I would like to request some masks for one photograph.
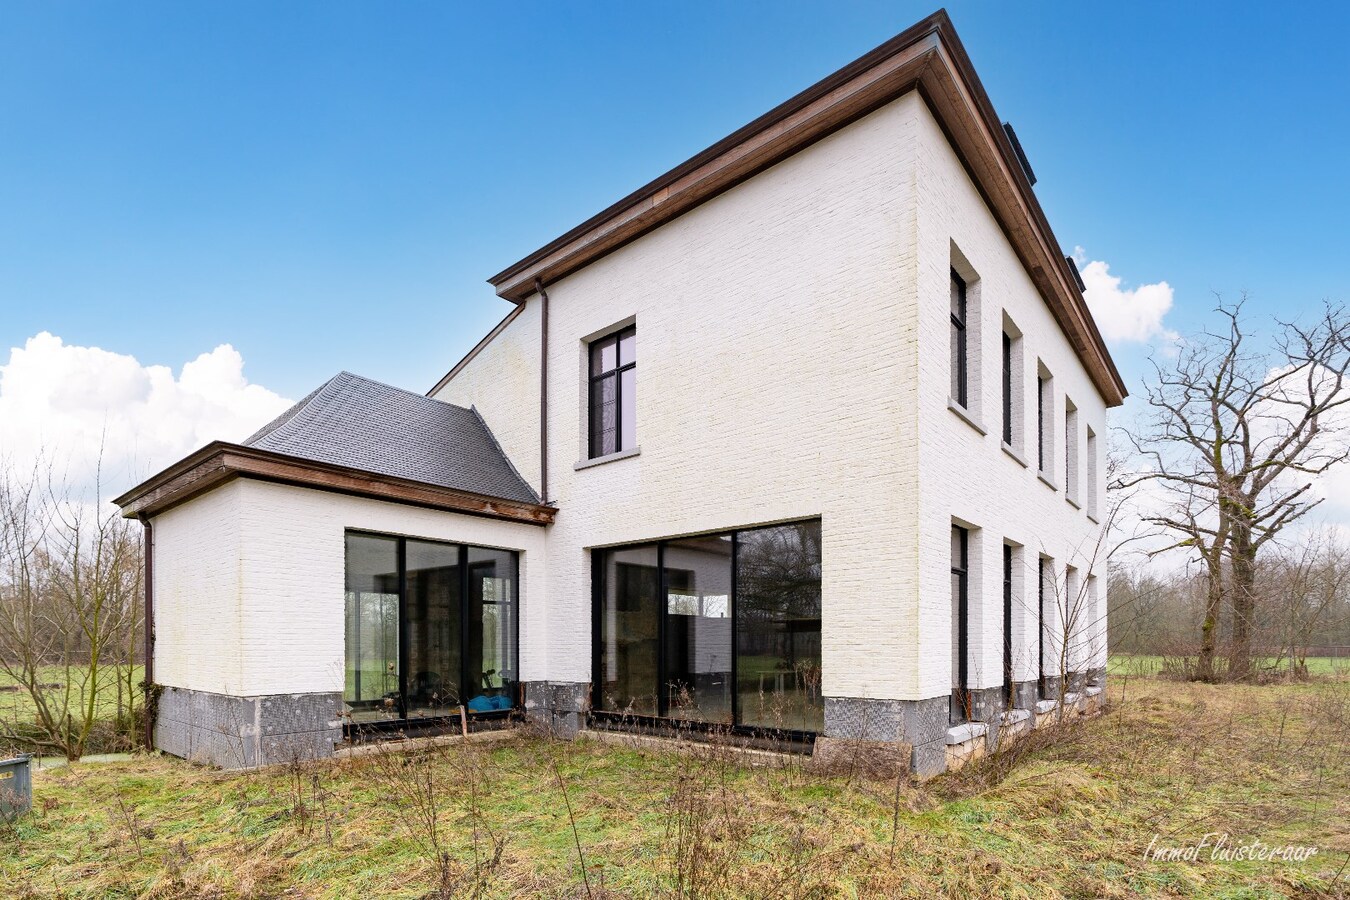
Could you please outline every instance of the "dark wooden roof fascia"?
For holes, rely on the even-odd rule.
[[[250,478],[428,508],[543,526],[552,522],[557,510],[551,507],[501,499],[271,452],[225,442],[214,442],[114,500],[128,519],[157,515],[238,477]]]
[[[988,97],[945,11],[940,10],[489,279],[500,297],[521,304],[533,293],[537,278],[547,285],[597,260],[912,90],[922,95],[1085,366],[1108,406],[1119,406],[1127,392],[1051,228]]]

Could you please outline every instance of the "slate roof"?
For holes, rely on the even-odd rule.
[[[538,496],[516,471],[477,412],[367,379],[343,371],[243,442],[247,446],[300,458],[513,501],[539,503]]]

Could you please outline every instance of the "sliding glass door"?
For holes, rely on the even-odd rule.
[[[471,714],[510,709],[514,704],[517,685],[517,554],[508,551],[352,532],[346,535],[346,671],[344,699],[353,724],[455,715],[463,704]]]
[[[792,731],[823,731],[823,701],[821,695],[821,534],[819,520],[594,551],[595,709],[603,712]]]

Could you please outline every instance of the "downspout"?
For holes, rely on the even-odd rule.
[[[145,741],[147,749],[154,749],[154,727],[158,709],[158,698],[154,680],[154,595],[153,530],[150,518],[142,513],[139,517],[144,529],[143,546],[144,568],[144,650],[143,671],[145,723]]]
[[[543,505],[548,503],[548,348],[549,322],[549,298],[541,278],[536,277],[535,288],[541,299],[541,339],[540,396],[540,501]]]

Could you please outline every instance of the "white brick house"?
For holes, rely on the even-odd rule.
[[[118,499],[150,535],[151,679],[160,686],[155,742],[166,751],[235,766],[277,761],[294,752],[328,754],[347,731],[432,723],[466,705],[475,718],[505,717],[517,708],[564,729],[632,724],[697,729],[712,724],[790,739],[854,738],[909,743],[916,771],[940,771],[952,745],[988,739],[1066,694],[1100,690],[1105,668],[1105,565],[1099,554],[1105,415],[1126,393],[1082,298],[1080,281],[1045,221],[1020,154],[996,116],[945,14],[935,14],[489,280],[516,308],[423,398],[343,373],[243,445],[214,443]]]

